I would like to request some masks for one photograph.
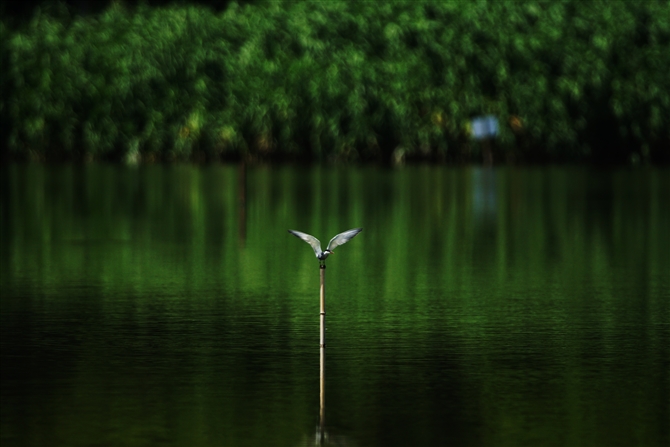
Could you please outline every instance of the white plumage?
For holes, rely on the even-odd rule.
[[[296,230],[288,230],[288,232],[310,244],[315,253],[316,257],[323,263],[330,253],[331,254],[335,248],[349,241],[360,232],[362,231],[362,228],[354,228],[338,234],[331,239],[326,249],[327,250],[322,250],[321,245],[319,240],[313,236]]]

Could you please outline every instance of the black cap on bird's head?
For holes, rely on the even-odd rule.
[[[321,261],[323,261],[333,252],[327,249],[323,251],[316,257]]]

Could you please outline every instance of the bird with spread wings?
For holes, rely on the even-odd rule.
[[[293,230],[288,230],[288,232],[308,243],[314,251],[317,258],[323,266],[327,257],[332,254],[334,249],[339,246],[344,244],[350,240],[355,236],[362,231],[362,228],[354,228],[338,234],[331,239],[326,249],[327,250],[322,250],[320,241],[313,236],[305,233]]]

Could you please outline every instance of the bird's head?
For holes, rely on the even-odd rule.
[[[321,261],[325,260],[325,259],[333,252],[329,250],[325,250],[318,255],[317,258]]]

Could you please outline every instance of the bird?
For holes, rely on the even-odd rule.
[[[327,250],[322,250],[320,241],[313,236],[296,230],[288,230],[288,232],[308,243],[314,251],[317,258],[322,266],[325,266],[325,261],[328,256],[333,253],[333,250],[337,247],[347,242],[363,230],[360,228],[354,228],[338,234],[331,239],[326,249]]]

